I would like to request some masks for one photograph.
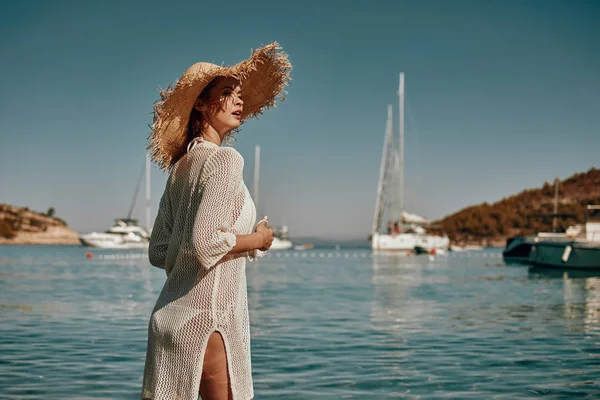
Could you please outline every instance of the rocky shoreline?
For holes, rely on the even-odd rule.
[[[0,245],[75,245],[79,244],[79,234],[75,231],[69,228],[65,222],[59,218],[29,210],[28,208],[17,207],[6,204],[0,204]]]

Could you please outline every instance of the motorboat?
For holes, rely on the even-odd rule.
[[[85,246],[104,249],[144,249],[148,248],[149,242],[149,234],[145,229],[138,225],[137,220],[133,219],[121,218],[123,219],[116,219],[114,223],[109,229],[104,232],[93,232],[80,235],[80,242]]]

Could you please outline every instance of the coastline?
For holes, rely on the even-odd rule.
[[[44,214],[30,210],[26,207],[17,207],[6,204],[0,204],[0,245],[70,245],[79,244],[79,233],[69,228],[64,220],[54,217],[54,209],[50,208],[46,214]]]
[[[0,245],[76,245],[80,244],[79,238],[79,234],[73,230],[66,227],[48,227],[45,232],[20,232],[13,238],[0,237]]]

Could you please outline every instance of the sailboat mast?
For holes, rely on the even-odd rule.
[[[257,212],[258,213],[259,186],[259,181],[260,159],[260,146],[256,144],[255,151],[254,171],[253,186],[253,198]]]
[[[387,114],[386,129],[382,154],[377,192],[375,212],[373,220],[372,233],[378,232],[381,221],[382,211],[382,195],[385,176],[385,170],[388,164],[388,160],[387,159],[389,143],[393,133],[392,120],[393,116],[392,105],[388,105]]]
[[[135,190],[126,219],[128,219],[128,220],[132,218],[134,209],[136,204],[139,200],[139,197],[138,199],[142,179],[144,178],[144,165],[140,172],[140,174],[137,181]]]
[[[146,152],[146,166],[145,170],[146,176],[145,175],[146,197],[146,229],[149,233],[152,227],[151,218],[151,170],[150,155]]]
[[[553,232],[557,232],[557,221],[558,205],[559,185],[560,181],[558,177],[556,177],[555,180],[555,185],[554,206],[553,227]]]
[[[404,90],[404,74],[405,73],[401,72],[399,78],[399,89],[398,93],[399,97],[399,165],[399,205],[400,219],[402,219],[402,214],[404,206],[404,160]]]

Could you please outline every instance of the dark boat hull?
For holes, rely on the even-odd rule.
[[[529,262],[532,266],[537,267],[553,268],[587,270],[600,270],[600,243],[579,242],[575,241],[565,242],[550,242],[542,241],[534,245],[530,253]]]

